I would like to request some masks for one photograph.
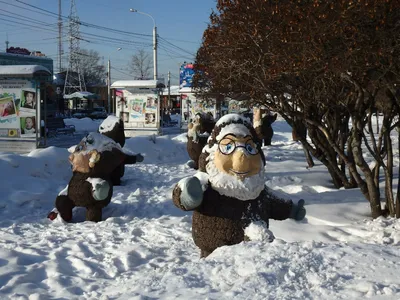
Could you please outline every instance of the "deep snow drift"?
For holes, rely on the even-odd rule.
[[[171,199],[172,188],[181,178],[196,173],[185,165],[189,158],[186,152],[185,135],[156,137],[156,142],[145,136],[128,139],[124,149],[145,155],[145,162],[127,166],[122,186],[115,187],[112,202],[103,211],[103,221],[98,223],[84,222],[84,209],[75,209],[73,223],[66,223],[58,218],[52,222],[45,216],[52,209],[56,196],[67,184],[71,175],[67,149],[53,147],[34,151],[26,156],[0,153],[0,168],[2,172],[0,206],[0,299],[285,299],[400,299],[400,221],[393,219],[372,220],[369,216],[369,205],[358,190],[337,190],[333,188],[327,170],[317,160],[314,168],[308,169],[300,144],[292,142],[290,128],[284,121],[278,120],[272,125],[275,131],[272,146],[263,148],[267,159],[265,184],[277,192],[296,201],[302,198],[306,201],[307,217],[299,223],[293,220],[271,221],[270,229],[276,238],[273,242],[255,241],[219,248],[206,259],[199,259],[199,251],[191,239],[191,212],[183,212],[174,206]],[[76,120],[70,122],[81,128],[85,128]],[[395,164],[399,164],[397,150]],[[98,128],[97,122],[89,127]]]

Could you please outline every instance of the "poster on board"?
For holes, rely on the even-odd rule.
[[[8,79],[4,80],[0,80],[0,137],[17,138],[22,137],[21,132],[21,118],[30,117],[36,118],[37,95],[36,94],[36,85],[34,81],[19,79]],[[30,121],[28,121],[28,128],[30,125]],[[25,127],[25,122],[22,123]],[[36,128],[35,123],[34,126]]]
[[[185,94],[181,94],[182,104],[181,103],[182,111],[182,123],[187,123],[192,121],[196,113],[202,112],[203,113],[211,113],[215,118],[216,114],[216,106],[215,101],[211,100],[207,102],[208,101],[202,101],[194,96],[194,94],[189,93]]]
[[[35,149],[37,144],[36,138],[37,136],[38,124],[37,120],[38,116],[38,91],[36,87],[36,82],[32,80],[20,79],[0,79],[0,86],[0,151],[27,152],[30,150]],[[18,140],[22,140],[18,147],[12,143]]]
[[[126,90],[122,90],[122,92],[117,99],[116,112],[119,117],[123,120],[125,129],[139,129],[146,128],[146,130],[151,128],[158,129],[159,121],[159,102],[158,95],[153,93],[131,93]]]

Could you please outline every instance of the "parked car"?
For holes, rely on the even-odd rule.
[[[99,107],[95,108],[90,112],[88,116],[93,119],[103,119],[107,118],[108,115],[107,112],[104,107]]]
[[[75,118],[81,119],[82,118],[88,117],[88,116],[90,112],[89,110],[81,109],[77,110],[76,110],[72,113],[72,117]]]

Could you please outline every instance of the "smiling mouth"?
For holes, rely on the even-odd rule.
[[[239,172],[232,169],[229,169],[230,171],[238,175],[245,175],[249,173],[249,171],[245,172]]]

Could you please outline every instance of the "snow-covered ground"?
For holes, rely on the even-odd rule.
[[[103,211],[103,221],[98,223],[84,222],[85,209],[75,209],[73,223],[66,223],[58,218],[52,222],[46,218],[59,191],[65,187],[71,175],[67,149],[54,147],[37,150],[25,156],[0,152],[1,188],[0,207],[0,299],[26,299],[33,300],[58,299],[286,299],[400,299],[400,221],[393,219],[372,220],[369,216],[369,205],[358,190],[337,190],[332,187],[329,175],[324,166],[317,162],[314,168],[308,170],[301,146],[291,141],[290,127],[279,119],[273,125],[275,132],[272,146],[263,148],[267,157],[266,184],[278,193],[282,193],[296,201],[302,198],[306,201],[307,217],[302,221],[271,221],[270,227],[276,238],[274,242],[246,242],[235,246],[221,247],[205,259],[199,259],[199,251],[191,238],[191,212],[183,212],[174,206],[171,199],[172,189],[179,179],[195,173],[185,165],[189,158],[186,152],[185,134],[158,136],[154,144],[150,137],[143,136],[128,139],[125,148],[145,155],[145,162],[127,167],[122,186],[115,187],[112,202]],[[86,120],[69,120],[83,131],[96,130],[99,125]],[[398,165],[398,148],[395,161]]]

